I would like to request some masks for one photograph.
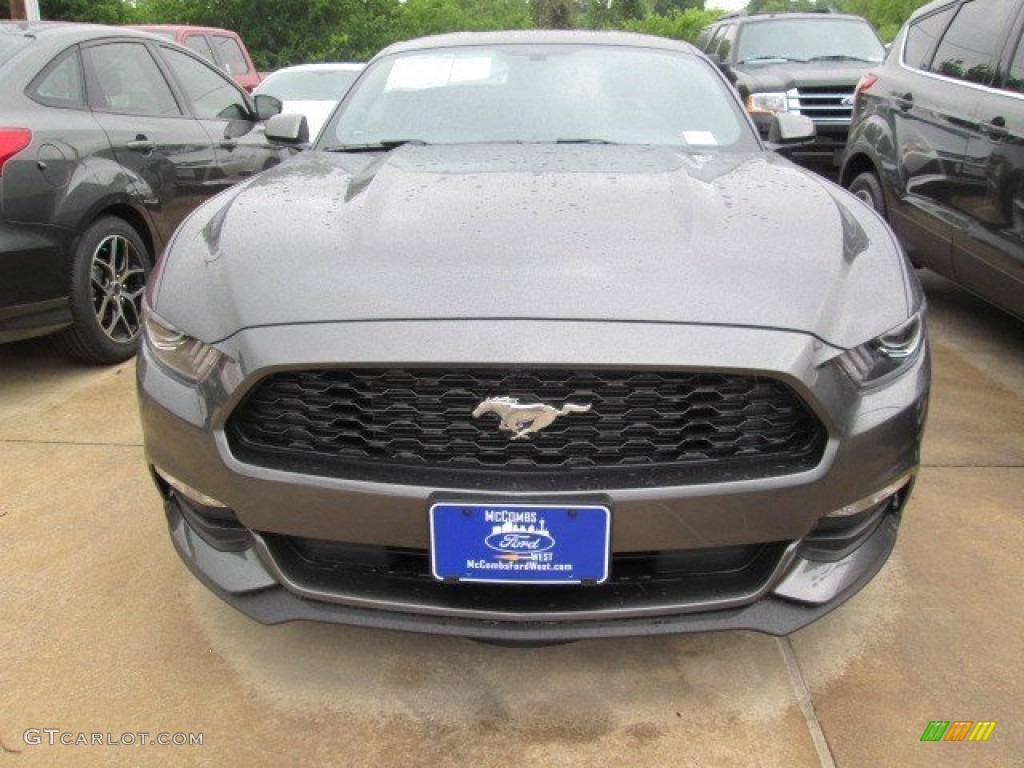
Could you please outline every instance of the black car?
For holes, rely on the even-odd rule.
[[[701,31],[695,45],[717,61],[736,86],[763,139],[768,134],[771,116],[792,111],[807,116],[814,120],[817,136],[813,143],[794,150],[789,157],[806,165],[838,165],[838,157],[845,144],[850,123],[855,85],[868,68],[882,61],[886,50],[867,20],[857,16],[823,13],[791,13],[746,15],[742,13],[720,18]]]
[[[280,109],[280,102],[264,97],[259,112],[254,101],[222,73],[186,49],[143,32],[80,24],[0,23],[0,343],[57,332],[58,345],[75,358],[92,363],[112,363],[131,357],[138,345],[142,296],[146,277],[173,230],[193,208],[234,183],[279,163],[295,151],[294,144],[267,141],[262,120]]]
[[[886,216],[915,263],[933,269],[1007,311],[1024,318],[1024,10],[1021,3],[1002,0],[943,0],[926,5],[913,15],[898,36],[884,65],[875,69],[859,84],[853,126],[841,173],[841,183]]]

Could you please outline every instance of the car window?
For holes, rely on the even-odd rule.
[[[1005,81],[1001,88],[1017,93],[1024,93],[1024,37],[1023,35],[1017,45],[1013,59],[1008,69]]]
[[[510,45],[491,48],[460,48],[395,55],[380,59],[354,86],[343,111],[321,135],[321,142],[331,145],[373,144],[397,140],[421,140],[433,143],[525,142],[597,142],[713,148],[753,142],[752,133],[729,89],[708,62],[686,54],[610,47],[561,45]]]
[[[706,49],[707,53],[714,53],[726,29],[726,25],[722,25],[715,30]]]
[[[5,62],[20,50],[24,48],[29,44],[30,38],[25,35],[12,33],[11,32],[0,34],[0,65]]]
[[[702,51],[706,51],[709,42],[714,28],[707,27],[699,33],[694,43],[695,46]]]
[[[232,81],[210,67],[180,51],[161,46],[165,58],[192,104],[195,115],[201,119],[223,119],[227,120],[248,119],[250,114],[249,109],[244,98]]]
[[[993,48],[1001,37],[1006,22],[1005,17],[1006,8],[1005,0],[972,0],[962,6],[943,36],[937,48],[929,70],[938,74],[980,84],[989,84],[993,75]]]
[[[728,25],[725,30],[718,44],[717,53],[721,60],[727,60],[731,51],[734,42],[736,37],[737,29],[736,25]]]
[[[90,92],[90,101],[97,109],[135,114],[165,116],[181,114],[171,90],[157,64],[144,44],[119,42],[90,46],[83,49],[85,66],[97,93]]]
[[[935,42],[947,26],[955,11],[955,6],[951,6],[938,12],[922,18],[918,20],[909,26],[903,52],[903,64],[918,69],[926,69],[930,61],[930,56],[934,48]]]
[[[249,67],[239,45],[235,39],[221,35],[211,35],[214,46],[228,74],[243,74],[249,71]]]
[[[211,63],[215,63],[215,59],[212,52],[210,45],[204,35],[194,34],[185,37],[184,42],[184,46],[195,52]]]
[[[272,74],[257,87],[256,92],[273,96],[283,101],[311,100],[338,101],[343,97],[359,74],[359,70],[293,70]]]
[[[28,89],[28,95],[36,101],[50,106],[63,107],[79,107],[85,105],[85,97],[83,75],[77,47],[67,51],[56,59],[39,74]]]

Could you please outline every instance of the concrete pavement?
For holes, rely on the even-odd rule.
[[[530,650],[495,648],[466,641],[298,623],[264,628],[223,605],[194,580],[174,554],[143,462],[131,366],[85,370],[63,362],[38,341],[0,347],[0,615],[0,765],[230,765],[473,766],[479,765],[780,766],[943,766],[1020,764],[1024,748],[1022,569],[1019,556],[1024,540],[1024,324],[1003,316],[938,278],[926,275],[936,376],[923,470],[892,560],[870,586],[847,605],[785,641],[747,632],[593,642]],[[203,733],[202,746],[70,746],[24,743],[27,728],[124,739],[124,733]],[[986,743],[921,743],[919,738],[930,720],[996,720],[997,726]]]

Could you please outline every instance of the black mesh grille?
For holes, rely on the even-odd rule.
[[[591,470],[632,472],[651,469],[710,468],[714,478],[738,467],[758,467],[754,475],[781,474],[817,464],[824,441],[824,429],[796,395],[783,383],[764,377],[708,373],[611,370],[406,369],[353,369],[279,372],[261,381],[229,419],[228,436],[235,454],[244,461],[270,467],[350,477],[416,482],[415,475],[380,476],[388,470],[481,473],[504,477],[572,474]],[[561,416],[543,431],[517,441],[498,429],[499,417],[492,412],[475,419],[471,413],[484,399],[497,396],[514,397],[521,403],[545,403],[560,409],[567,402],[590,405],[590,411]],[[626,484],[643,482],[639,474]]]

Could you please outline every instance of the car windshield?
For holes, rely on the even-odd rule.
[[[846,60],[879,63],[884,57],[885,51],[877,36],[866,22],[856,19],[832,19],[824,17],[820,18],[784,19],[780,18],[748,23],[740,31],[736,47],[736,63],[761,63],[768,64],[789,61],[839,61]]]
[[[343,97],[358,75],[358,70],[307,70],[301,71],[278,72],[272,75],[257,88],[256,92],[273,96],[283,101],[294,100],[337,101]]]
[[[490,47],[446,48],[386,56],[374,63],[320,136],[319,149],[371,148],[413,141],[429,144],[535,142],[597,143],[756,148],[756,141],[730,88],[708,62],[691,55],[654,49],[607,46],[516,44]]]

